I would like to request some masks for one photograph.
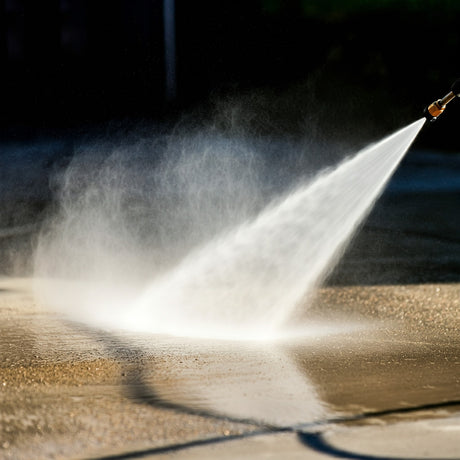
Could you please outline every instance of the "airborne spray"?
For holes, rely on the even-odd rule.
[[[299,301],[313,290],[336,263],[344,247],[377,198],[396,167],[423,125],[424,120],[420,120],[340,164],[336,169],[322,173],[311,183],[301,187],[277,203],[271,205],[255,219],[240,226],[191,254],[176,267],[149,286],[135,305],[135,310],[142,319],[138,326],[142,325],[161,315],[160,331],[166,333],[233,338],[266,338],[272,336],[282,323],[289,318]]]
[[[299,305],[304,303],[338,261],[346,245],[370,210],[397,166],[426,121],[421,119],[394,134],[346,159],[336,167],[322,172],[316,177],[264,205],[264,195],[256,172],[263,169],[259,158],[239,142],[222,139],[209,145],[194,141],[194,151],[183,152],[171,163],[167,155],[157,164],[146,164],[133,171],[128,165],[138,164],[134,151],[128,158],[117,151],[106,159],[89,166],[84,157],[70,167],[61,182],[61,208],[48,230],[42,234],[36,254],[37,292],[43,302],[62,311],[72,318],[98,326],[188,336],[252,340],[274,338]],[[143,178],[141,187],[137,176],[140,172]]]

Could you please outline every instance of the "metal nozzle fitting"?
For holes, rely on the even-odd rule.
[[[431,104],[425,109],[424,113],[426,117],[430,119],[430,121],[434,121],[439,115],[441,115],[444,110],[446,106],[441,104],[441,99],[439,99]]]
[[[456,97],[460,97],[460,78],[454,82],[451,88],[451,91],[445,96],[441,99],[436,100],[431,104],[425,108],[424,112],[424,116],[430,121],[435,121],[438,116],[442,114],[447,104],[451,101]]]

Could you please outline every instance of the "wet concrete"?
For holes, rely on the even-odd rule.
[[[296,323],[298,338],[274,343],[240,343],[203,341],[146,335],[116,334],[66,322],[36,304],[31,293],[31,280],[4,278],[0,283],[0,459],[72,458],[349,458],[358,459],[399,458],[460,458],[460,285],[455,283],[421,285],[330,287],[321,290],[314,304]]]

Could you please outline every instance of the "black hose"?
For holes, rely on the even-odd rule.
[[[451,88],[451,91],[458,97],[460,97],[460,79],[457,79],[453,84]]]

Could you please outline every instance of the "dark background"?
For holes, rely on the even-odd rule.
[[[99,145],[100,138],[129,145],[131,134],[156,140],[156,133],[169,135],[172,127],[203,127],[221,128],[224,134],[248,136],[264,145],[273,145],[274,164],[279,165],[276,155],[295,160],[282,146],[295,138],[308,154],[311,140],[313,161],[330,165],[338,159],[329,152],[349,153],[421,117],[425,106],[449,92],[452,82],[460,76],[458,61],[460,46],[460,0],[45,0],[0,0],[0,273],[22,273],[30,271],[36,236],[55,197],[51,177],[62,170],[81,146]],[[372,282],[458,280],[458,163],[459,141],[460,101],[453,101],[439,120],[423,129],[394,179],[406,188],[383,197],[349,254],[357,260],[365,260],[360,271],[345,258],[334,279],[338,282],[362,282],[372,274]],[[175,5],[175,49],[176,81],[166,80],[164,6],[167,1]],[[176,86],[175,94],[166,91]]]
[[[459,26],[460,2],[456,0],[221,0],[175,0],[177,91],[174,101],[165,97],[165,80],[163,0],[0,0],[1,122],[1,138],[33,136],[47,130],[52,132],[116,120],[172,120],[185,111],[205,106],[212,101],[256,93],[265,95],[259,110],[267,112],[267,129],[300,129],[298,120],[313,119],[327,131],[338,131],[341,135],[361,125],[380,127],[369,133],[394,129],[419,117],[425,105],[445,95],[453,81],[460,76],[458,61],[460,47]],[[436,125],[423,132],[418,141],[421,147],[458,150],[457,128],[460,114],[460,104],[453,102]]]

